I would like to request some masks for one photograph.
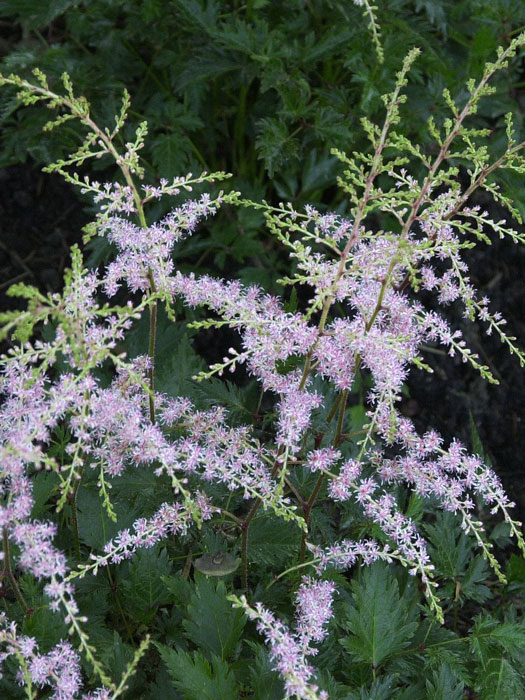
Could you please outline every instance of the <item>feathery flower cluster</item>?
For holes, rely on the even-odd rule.
[[[174,418],[186,434],[170,444],[170,456],[156,473],[160,474],[163,470],[172,476],[177,468],[189,474],[198,474],[206,482],[215,482],[224,483],[229,490],[242,489],[245,498],[257,497],[262,499],[264,508],[270,508],[277,514],[287,520],[301,521],[295,513],[295,507],[290,506],[290,501],[278,492],[277,485],[265,463],[271,459],[270,452],[254,440],[248,427],[231,428],[226,423],[226,412],[220,408],[209,411],[196,411],[188,400],[179,401],[168,401],[165,410],[161,411],[161,420],[169,426]]]
[[[391,553],[391,549],[389,545],[384,545],[382,549],[379,544],[373,540],[363,540],[357,541],[343,540],[324,549],[310,543],[309,548],[315,558],[314,562],[317,573],[320,574],[329,567],[333,567],[341,569],[347,569],[353,567],[357,560],[361,559],[365,565],[369,565],[380,559],[390,562],[395,558]]]
[[[277,434],[277,444],[286,448],[292,453],[297,451],[300,439],[310,422],[311,412],[321,404],[321,396],[302,387],[302,375],[298,371],[282,374],[279,370],[279,363],[295,355],[300,356],[307,353],[316,339],[318,329],[308,325],[301,315],[285,312],[277,298],[263,293],[256,287],[243,288],[239,282],[226,282],[205,276],[197,279],[192,275],[185,276],[177,272],[173,291],[183,297],[190,306],[205,305],[218,313],[230,326],[239,330],[242,336],[243,351],[241,355],[236,354],[226,364],[235,365],[244,360],[250,372],[260,380],[264,388],[278,394],[280,398]],[[212,320],[204,324],[214,325]]]
[[[127,219],[114,216],[100,222],[97,235],[104,236],[117,247],[117,256],[107,267],[103,280],[106,293],[111,297],[118,291],[120,281],[125,280],[131,292],[151,290],[150,274],[157,289],[163,295],[171,295],[172,275],[174,268],[172,257],[173,248],[176,243],[192,233],[200,220],[213,215],[224,202],[232,201],[236,198],[222,193],[212,200],[208,194],[203,194],[199,200],[189,200],[171,212],[163,219],[147,228],[137,226]]]
[[[296,594],[296,602],[297,634],[301,641],[303,648],[313,655],[317,654],[317,649],[309,647],[311,641],[320,642],[326,637],[326,627],[333,614],[332,607],[335,584],[331,581],[326,580],[322,581],[316,580],[310,577],[303,577],[303,581]]]
[[[341,457],[341,453],[333,448],[322,448],[310,452],[307,456],[307,464],[309,469],[314,472],[321,471],[328,471],[337,461]]]
[[[311,642],[321,642],[326,636],[328,623],[333,614],[332,605],[335,586],[332,581],[318,581],[305,576],[296,596],[296,632],[291,632],[288,627],[260,603],[256,603],[254,607],[249,606],[245,597],[229,596],[235,607],[243,608],[249,619],[257,621],[257,630],[265,636],[270,649],[269,653],[274,667],[284,679],[285,697],[294,697],[307,700],[329,700],[326,691],[319,691],[318,686],[309,682],[315,671],[305,658],[317,654],[317,649],[311,646]]]
[[[54,700],[71,700],[76,697],[81,688],[81,677],[80,660],[78,655],[69,642],[60,643],[46,654],[39,653],[36,639],[24,635],[18,636],[15,622],[8,623],[5,613],[0,613],[0,643],[5,644],[6,651],[0,654],[0,664],[10,656],[16,655],[21,665],[17,678],[19,685],[27,687],[32,684],[41,689],[50,685],[54,693],[50,696]]]
[[[505,493],[499,479],[492,469],[483,463],[479,457],[468,455],[463,445],[454,439],[447,450],[441,449],[442,439],[436,431],[429,431],[422,436],[418,435],[410,419],[394,413],[396,440],[404,450],[404,454],[391,458],[380,457],[376,454],[373,458],[378,470],[378,475],[386,482],[396,482],[405,481],[411,485],[416,493],[426,497],[435,495],[442,503],[444,508],[453,512],[464,509],[471,510],[474,506],[472,499],[468,496],[469,492],[482,498],[487,504],[491,505],[493,514],[500,510],[508,519],[507,509],[514,506]],[[391,424],[377,420],[378,431],[391,431]]]
[[[88,573],[97,574],[99,567],[104,567],[111,563],[116,564],[130,558],[138,548],[150,548],[170,535],[174,536],[185,534],[198,515],[203,520],[211,519],[212,513],[208,497],[200,491],[192,495],[193,508],[189,509],[176,503],[172,505],[164,503],[150,519],[140,518],[133,523],[132,530],[128,529],[121,530],[113,539],[108,541],[104,547],[104,555],[90,554],[91,563],[81,566],[69,574],[68,580],[84,576]]]

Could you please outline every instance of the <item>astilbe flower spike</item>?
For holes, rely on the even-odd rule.
[[[9,544],[16,544],[18,568],[41,582],[52,611],[62,612],[70,633],[103,685],[86,698],[114,698],[123,690],[109,679],[84,631],[72,581],[129,558],[137,549],[151,547],[167,536],[186,534],[191,525],[210,519],[217,510],[205,489],[217,483],[253,502],[246,515],[233,517],[242,530],[243,568],[247,586],[247,530],[260,505],[304,529],[301,556],[309,549],[318,576],[330,567],[349,568],[359,562],[396,561],[421,578],[433,612],[442,620],[425,543],[389,489],[399,484],[457,514],[501,579],[503,575],[473,511],[476,496],[504,518],[525,553],[520,524],[510,518],[511,504],[494,472],[454,440],[447,448],[434,430],[421,435],[395,408],[412,366],[428,369],[420,355],[425,344],[439,343],[490,379],[496,381],[462,337],[436,310],[427,310],[412,294],[423,288],[443,307],[461,302],[466,318],[483,320],[525,364],[525,358],[505,331],[505,321],[474,288],[463,253],[470,245],[465,236],[485,237],[483,226],[521,242],[524,237],[466,202],[482,184],[497,167],[517,164],[510,126],[508,149],[493,166],[485,150],[471,146],[480,134],[466,125],[493,74],[505,66],[525,40],[521,34],[487,66],[479,83],[469,82],[467,104],[460,109],[448,94],[452,115],[440,128],[430,125],[439,147],[428,155],[396,131],[408,72],[419,51],[410,50],[385,101],[386,114],[382,128],[362,120],[373,147],[372,154],[335,154],[346,166],[339,183],[348,196],[348,216],[322,213],[309,206],[299,213],[290,205],[247,204],[263,211],[270,232],[292,251],[294,274],[282,282],[312,290],[303,311],[288,312],[280,299],[256,287],[175,270],[173,247],[223,204],[241,204],[238,192],[205,194],[179,205],[157,223],[147,224],[143,206],[150,200],[225,178],[224,173],[182,178],[139,189],[133,179],[145,174],[137,156],[148,128],[143,123],[120,155],[112,141],[123,125],[130,98],[126,96],[114,131],[100,129],[90,117],[88,101],[74,96],[68,75],[62,76],[66,96],[53,94],[44,75],[37,72],[38,87],[14,76],[0,81],[17,86],[26,101],[44,100],[68,110],[91,131],[75,155],[51,167],[94,196],[101,209],[89,233],[105,236],[117,251],[101,275],[84,269],[80,252],[74,248],[63,294],[45,296],[20,284],[12,293],[28,298],[29,310],[18,318],[6,314],[6,333],[14,329],[21,344],[4,360],[0,389],[6,400],[0,410],[0,522],[11,585],[19,595],[10,562]],[[261,441],[251,426],[230,426],[225,409],[200,410],[184,397],[167,397],[155,390],[155,328],[160,298],[170,312],[178,298],[191,308],[205,306],[215,318],[194,323],[196,329],[227,325],[239,332],[239,346],[196,378],[204,380],[243,365],[273,399],[274,424]],[[109,517],[116,518],[109,496],[112,480],[137,467],[170,481],[174,498],[119,532],[88,563],[69,570],[65,554],[55,547],[56,524],[32,518],[32,476],[41,469],[53,470],[60,481],[59,511],[76,494],[86,470],[97,469],[100,495]],[[296,622],[292,630],[262,604],[231,596],[232,604],[243,609],[266,639],[272,664],[284,679],[286,697],[327,699],[312,680],[316,672],[309,660],[327,634],[335,588],[331,581],[306,576],[296,594]],[[79,656],[68,640],[43,655],[32,638],[18,634],[15,624],[2,617],[0,640],[21,666],[18,680],[28,688],[49,686],[58,700],[80,693]],[[387,542],[341,540],[324,547],[307,542],[310,514],[323,487],[334,502],[354,501],[366,519],[379,525]],[[94,144],[116,159],[126,184],[102,184],[65,173],[64,168],[92,156]],[[366,418],[359,441],[345,441],[346,400],[358,374],[368,379]],[[151,322],[149,356],[127,359],[118,349],[136,318],[149,307]],[[443,168],[457,140],[474,162],[465,191],[451,181],[456,171]],[[140,300],[122,307],[98,304],[97,295],[115,296],[123,282]],[[318,480],[309,498],[300,493],[289,478],[298,466]],[[60,428],[68,429],[71,437],[59,460],[48,453],[54,431]],[[373,6],[366,0],[354,0],[367,14],[379,59],[383,60]],[[53,324],[53,341],[28,342],[37,323]],[[394,224],[389,231],[369,229],[375,215]],[[103,384],[98,373],[105,363],[112,364],[115,377]],[[305,518],[298,515],[285,486],[296,496]],[[334,390],[339,396],[331,411],[324,401]],[[337,423],[327,446],[328,425],[336,415]],[[415,158],[418,177],[409,172]]]
[[[317,653],[317,649],[311,646],[312,642],[320,643],[327,636],[327,625],[333,614],[332,605],[335,586],[331,581],[319,581],[305,576],[296,594],[296,630],[293,632],[271,612],[258,603],[253,607],[249,605],[245,597],[228,596],[234,606],[242,608],[250,620],[257,621],[257,629],[266,639],[274,669],[284,678],[285,698],[294,697],[306,700],[329,700],[326,691],[320,691],[317,685],[309,682],[314,673],[314,668],[307,662],[307,657]]]

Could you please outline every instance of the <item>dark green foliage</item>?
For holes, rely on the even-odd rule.
[[[299,550],[300,540],[300,532],[295,524],[278,521],[270,516],[263,516],[254,521],[250,529],[250,549],[252,553],[251,560],[255,564],[269,566],[279,562],[282,567],[288,563],[292,563]]]
[[[457,525],[457,519],[450,513],[437,513],[434,525],[426,524],[425,528],[431,547],[431,555],[439,572],[446,580],[441,589],[440,594],[444,600],[464,602],[467,598],[482,603],[492,596],[490,591],[482,582],[487,580],[489,573],[489,568],[485,560],[479,555],[474,555],[476,548],[475,542],[466,536]]]
[[[255,694],[256,700],[281,700],[284,692],[282,682],[278,674],[272,670],[268,656],[262,645],[248,642],[254,654],[250,666],[250,686]]]
[[[364,113],[373,120],[383,106],[380,99],[409,47],[420,46],[424,52],[413,74],[409,92],[417,96],[418,109],[403,113],[405,134],[422,142],[426,117],[433,113],[439,120],[442,87],[449,86],[453,95],[462,91],[465,80],[479,70],[512,29],[525,23],[525,9],[521,1],[462,0],[458,2],[391,0],[378,5],[378,19],[387,60],[379,64],[360,8],[341,2],[283,3],[273,0],[251,4],[188,0],[133,3],[93,0],[87,3],[58,0],[41,3],[7,1],[0,3],[0,14],[24,27],[23,38],[10,37],[9,53],[4,60],[3,73],[27,71],[36,65],[57,78],[67,68],[79,92],[87,95],[97,115],[109,124],[117,108],[123,86],[132,94],[134,112],[148,121],[150,134],[144,160],[149,164],[149,180],[160,175],[168,178],[188,171],[225,169],[234,173],[239,182],[262,183],[261,197],[271,198],[275,194],[297,202],[328,202],[338,169],[336,161],[326,154],[329,147],[358,149],[363,146],[359,117]],[[71,124],[68,132],[42,141],[39,130],[48,117],[43,107],[16,114],[11,96],[2,95],[4,132],[3,164],[24,160],[27,155],[46,163],[75,142],[75,125]],[[494,144],[503,130],[502,113],[513,110],[518,130],[523,120],[513,85],[520,81],[518,65],[498,79],[498,97],[480,109],[479,123],[494,128]],[[254,242],[247,255],[259,255],[263,250]]]
[[[368,688],[361,688],[359,692],[354,692],[347,696],[347,700],[387,700],[393,697],[393,694],[396,683],[396,677],[388,675],[381,679],[376,679]]]
[[[226,589],[224,583],[199,574],[196,585],[187,608],[187,616],[183,624],[185,634],[196,646],[225,661],[237,656],[239,651],[238,646],[246,620],[242,611],[232,609],[231,605],[226,599]]]
[[[232,672],[228,668],[227,664],[218,657],[212,655],[211,662],[205,657],[196,651],[192,655],[183,651],[175,651],[162,645],[157,645],[163,660],[166,664],[173,683],[174,687],[181,691],[182,697],[188,700],[229,700],[238,696],[239,689]]]
[[[130,562],[120,587],[123,597],[123,601],[125,608],[133,611],[133,616],[137,621],[147,623],[152,621],[156,614],[159,606],[169,601],[170,595],[161,577],[170,575],[172,568],[172,564],[165,549],[154,548],[141,550]]]
[[[417,611],[409,606],[409,602],[400,596],[398,583],[385,565],[377,563],[363,570],[360,579],[352,582],[352,603],[344,605],[345,620],[341,623],[349,635],[340,641],[346,651],[350,653],[353,660],[369,664],[376,669],[390,657],[407,647],[417,627]]]
[[[432,678],[426,681],[427,700],[461,700],[464,696],[464,684],[460,681],[452,674],[450,669],[447,664],[443,664],[438,671],[433,671]]]
[[[525,692],[525,676],[524,671],[525,649],[525,625],[511,622],[499,623],[487,615],[479,615],[472,630],[471,650],[478,663],[478,672],[476,676],[476,688],[483,698],[498,697],[510,698],[515,697],[521,697]]]
[[[123,528],[130,526],[137,516],[137,512],[129,508],[128,504],[122,503],[116,509],[119,522],[115,522],[109,518],[96,489],[87,487],[80,489],[78,496],[78,532],[80,541],[89,548],[98,551],[102,551],[104,544],[113,537]]]

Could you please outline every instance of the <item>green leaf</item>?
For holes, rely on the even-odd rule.
[[[36,639],[42,652],[49,650],[67,636],[67,626],[57,613],[52,612],[41,597],[36,608],[32,614],[25,617],[23,621],[22,631],[26,635]],[[26,587],[22,585],[22,589],[28,603],[34,605],[36,600],[28,598]]]
[[[285,564],[298,553],[300,547],[301,535],[299,528],[294,524],[266,516],[253,520],[250,527],[248,545],[248,556],[250,563],[277,566]]]
[[[284,690],[283,683],[278,673],[272,669],[271,663],[266,649],[260,644],[248,640],[248,644],[254,651],[254,658],[250,663],[251,689],[254,693],[253,700],[281,700],[284,696]]]
[[[453,579],[460,576],[465,572],[469,558],[473,550],[473,544],[458,526],[458,521],[454,514],[447,512],[443,513],[437,513],[435,523],[424,525],[430,543],[429,552],[438,572],[446,578]]]
[[[345,697],[345,700],[389,700],[393,697],[392,693],[396,686],[396,676],[387,675],[382,678],[376,678],[376,679],[369,688],[362,688],[358,691],[351,693]]]
[[[328,693],[328,698],[331,700],[349,700],[348,687],[337,681],[330,671],[324,668],[316,673],[315,684],[318,685],[320,690],[323,690]],[[322,662],[317,661],[318,668],[323,666]]]
[[[302,174],[302,190],[301,194],[304,196],[318,190],[322,191],[329,187],[334,185],[340,166],[338,159],[334,156],[324,154],[320,155],[318,152],[313,150],[309,154],[305,161]]]
[[[480,672],[476,684],[476,689],[481,695],[481,700],[512,700],[525,697],[525,686],[523,676],[518,673],[511,663],[501,656],[497,656],[489,659]]]
[[[472,631],[471,647],[481,661],[483,662],[486,656],[492,656],[491,649],[498,648],[505,650],[506,654],[516,658],[519,654],[523,653],[525,646],[525,625],[512,622],[507,622],[501,623],[487,615],[481,615],[476,618],[476,623]]]
[[[32,480],[33,488],[32,492],[33,500],[33,504],[31,512],[31,518],[37,518],[41,517],[46,512],[53,506],[46,505],[53,493],[58,492],[59,480],[57,474],[53,472],[40,472],[35,475]]]
[[[106,665],[111,671],[111,675],[114,681],[118,682],[126,669],[127,665],[133,660],[133,647],[123,641],[117,631],[114,631],[111,645],[108,645],[104,650],[103,659]]]
[[[189,151],[185,138],[178,133],[171,133],[157,135],[151,145],[153,163],[157,172],[167,179],[172,179],[181,173],[185,164],[185,158]]]
[[[525,561],[522,557],[515,554],[512,554],[509,560],[506,571],[506,575],[509,582],[512,582],[525,584]]]
[[[125,501],[130,508],[150,513],[156,511],[164,502],[168,501],[172,493],[171,486],[165,481],[160,480],[151,469],[150,465],[139,465],[139,466],[128,469],[118,476],[113,478],[112,483],[111,498],[117,502]]]
[[[172,570],[172,564],[168,557],[166,550],[155,547],[150,549],[142,549],[135,553],[129,564],[129,571],[121,584],[124,603],[127,611],[133,618],[141,622],[150,622],[154,617],[159,606],[168,602],[172,596],[163,582],[162,576],[168,577]]]
[[[456,678],[449,666],[444,664],[440,667],[439,672],[434,672],[431,680],[426,680],[427,700],[463,700],[464,683]]]
[[[171,396],[178,396],[185,395],[188,390],[188,385],[192,377],[204,368],[205,364],[194,351],[187,334],[181,332],[181,328],[173,326],[171,331],[162,339],[157,357],[156,381],[159,389]]]
[[[171,678],[165,665],[161,665],[156,675],[153,683],[149,683],[146,694],[141,700],[166,700],[167,687],[170,689],[169,696],[169,700],[181,700],[183,696],[178,691],[171,687]]]
[[[159,309],[157,325],[156,362],[155,380],[157,390],[172,396],[187,396],[190,385],[191,377],[204,368],[205,364],[195,352],[191,344],[189,335],[184,327],[169,320],[165,312]],[[149,317],[145,313],[137,322],[129,333],[124,344],[129,357],[147,354],[149,339]]]
[[[187,619],[182,623],[186,636],[198,647],[223,660],[236,656],[238,646],[246,620],[243,610],[234,609],[231,604],[226,598],[226,588],[223,581],[216,582],[203,576],[198,576],[196,582],[195,589],[187,609]]]
[[[72,7],[78,4],[78,0],[39,0],[38,4],[32,0],[2,0],[0,3],[0,13],[3,15],[17,14],[26,25],[28,29],[36,29],[48,24]]]
[[[481,615],[476,618],[476,622],[471,634],[470,645],[479,665],[479,670],[476,677],[475,687],[483,699],[498,698],[513,700],[525,696],[525,678],[523,672],[524,665],[525,631],[525,625],[511,622],[502,623],[487,615]]]
[[[288,125],[280,119],[271,117],[258,120],[258,125],[259,133],[256,142],[259,158],[265,160],[265,165],[271,177],[278,167],[298,157],[299,153],[299,145],[298,140],[289,133]]]
[[[418,625],[416,621],[417,612],[409,607],[405,599],[400,597],[398,584],[386,564],[377,563],[362,572],[361,581],[353,580],[352,585],[352,603],[344,605],[345,619],[342,626],[349,632],[347,637],[341,640],[342,644],[355,660],[371,664],[374,669],[387,659],[407,647]]]
[[[214,377],[209,380],[198,384],[194,389],[194,394],[200,398],[204,404],[206,408],[219,405],[224,406],[228,411],[228,418],[229,422],[234,424],[241,423],[245,424],[253,421],[253,414],[256,408],[257,402],[257,395],[260,390],[255,382],[251,383],[249,387],[240,387],[226,380],[221,380]]]
[[[232,672],[226,663],[216,656],[212,656],[211,664],[202,654],[195,652],[191,655],[183,651],[176,651],[164,645],[156,643],[158,649],[171,677],[174,687],[182,692],[185,700],[232,700],[239,697],[239,689]]]
[[[121,503],[115,505],[117,516],[117,522],[113,522],[108,517],[97,490],[90,486],[82,486],[78,492],[77,505],[78,528],[80,541],[89,547],[96,550],[101,551],[107,541],[111,539],[121,530],[130,526],[137,517],[137,512]]]
[[[192,590],[192,584],[187,580],[178,575],[167,577],[161,577],[172,597],[172,602],[175,602],[177,606],[183,607],[185,608],[190,598]]]
[[[482,603],[492,597],[492,593],[488,587],[480,583],[486,581],[490,576],[490,569],[485,559],[478,554],[470,563],[463,577],[460,581],[461,585],[461,589],[460,593],[469,599]]]

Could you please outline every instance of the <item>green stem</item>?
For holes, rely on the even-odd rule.
[[[133,177],[128,166],[123,163],[109,135],[99,128],[97,124],[88,116],[84,116],[83,120],[86,125],[99,136],[119,167],[127,184],[131,190],[136,208],[139,221],[141,228],[147,229],[147,224],[144,211],[143,203],[134,181]],[[151,365],[148,373],[150,393],[149,400],[149,410],[151,423],[155,424],[154,380],[154,361],[156,338],[157,316],[157,301],[155,300],[150,306],[150,319],[149,342],[148,354],[150,359]],[[151,269],[148,272],[151,295],[156,295],[156,287]]]
[[[106,569],[110,586],[113,592],[117,606],[123,622],[129,642],[133,645],[133,635],[125,614],[121,604],[120,598],[118,594],[117,587],[111,574],[109,566],[107,566]]]
[[[248,589],[248,539],[249,522],[245,521],[242,527],[241,555],[241,574],[242,588],[246,593]]]
[[[25,600],[19,587],[12,569],[10,551],[10,547],[7,529],[4,526],[3,531],[3,542],[4,564],[4,569],[12,589],[19,603],[23,610],[25,615],[30,615],[30,609]]]
[[[229,511],[221,507],[212,507],[212,510],[216,512],[226,516],[232,519],[239,527],[243,527],[245,521],[235,515]]]
[[[308,502],[303,507],[304,518],[308,529],[302,533],[300,556],[300,563],[304,562],[306,554],[306,539],[310,520],[311,512],[314,506],[322,486],[326,475],[322,472],[319,476]],[[339,409],[336,430],[333,442],[334,449],[340,444],[344,422],[344,418],[348,395],[348,390],[344,390],[340,395],[339,404]],[[335,411],[331,411],[331,417],[335,416]]]
[[[249,511],[241,526],[242,530],[241,559],[241,564],[242,586],[247,592],[248,586],[248,562],[247,558],[248,550],[248,533],[249,527],[261,504],[262,500],[259,496],[255,501]],[[279,458],[283,451],[280,446],[271,474],[272,479],[277,474],[279,467]]]
[[[77,481],[72,493],[71,508],[71,518],[73,529],[73,533],[75,548],[75,554],[78,561],[80,560],[80,545],[78,524],[77,503],[78,492],[81,480],[81,476]]]
[[[336,450],[340,442],[343,430],[344,424],[344,416],[345,414],[348,396],[348,390],[344,390],[341,395],[341,401],[339,411],[337,424],[336,428],[336,432],[333,443],[333,446]]]
[[[156,340],[157,318],[157,301],[155,301],[149,305],[150,322],[149,333],[149,341],[148,354],[150,361],[150,367],[148,371],[149,387],[150,391],[149,396],[149,408],[150,420],[152,424],[155,424],[155,410],[154,387],[154,365]],[[151,270],[148,273],[152,293],[155,294],[156,290],[155,284]]]

